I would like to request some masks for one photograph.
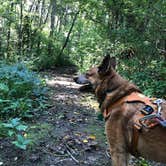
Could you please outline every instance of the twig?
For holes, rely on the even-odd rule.
[[[70,157],[78,164],[80,163],[70,152],[67,148],[66,150],[67,152]]]
[[[54,163],[55,165],[66,160],[71,160],[71,158],[66,158],[61,160],[60,160]]]
[[[63,155],[50,152],[46,150],[42,149],[43,152],[48,154],[53,155],[57,157],[68,157],[68,155],[63,154],[65,155]]]
[[[66,148],[73,154],[73,153],[75,154],[77,153],[73,150],[75,149],[70,148],[68,144],[66,142],[65,144]]]
[[[71,148],[66,144],[68,143],[64,143],[66,148],[67,153],[77,164],[81,163],[72,155],[71,151]],[[73,149],[72,148],[72,150],[73,150]]]

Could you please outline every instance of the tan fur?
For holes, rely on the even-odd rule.
[[[133,119],[135,114],[143,107],[143,103],[139,102],[134,103],[125,103],[118,105],[112,110],[109,118],[106,122],[105,127],[107,138],[110,148],[112,163],[113,166],[127,166],[129,153],[131,153],[130,149],[131,147],[131,142],[133,131]],[[112,104],[113,104],[121,98],[133,92],[140,92],[140,90],[134,85],[124,79],[111,67],[111,63],[104,64],[109,60],[107,58],[99,67],[93,68],[87,72],[86,77],[92,84],[95,90],[95,93],[98,99],[101,104],[101,110],[102,112]],[[160,126],[156,126],[155,128],[149,130],[143,129],[139,134],[138,144],[137,149],[138,153],[145,158],[166,163],[166,129]],[[166,119],[166,105],[165,102],[162,106],[162,114]],[[108,89],[110,91],[107,93]],[[107,65],[109,66],[102,66]]]

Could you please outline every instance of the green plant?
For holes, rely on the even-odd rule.
[[[137,163],[137,166],[151,166],[144,158],[140,158]]]
[[[45,96],[46,92],[46,88],[43,86],[44,84],[35,73],[30,71],[22,64],[17,64],[10,66],[6,65],[2,65],[0,68],[0,82],[1,80],[0,87],[0,109],[1,117],[3,118],[16,117],[14,116],[21,117],[29,117],[33,116],[34,112],[39,109],[40,109],[40,106],[47,102]]]
[[[21,121],[21,119],[24,120],[28,118],[31,118],[37,111],[45,109],[47,105],[47,99],[46,95],[47,89],[45,85],[45,81],[40,79],[37,74],[33,72],[28,70],[24,64],[6,65],[8,64],[2,65],[1,63],[0,68],[0,136],[3,137],[9,137],[14,145],[22,149],[26,149],[27,146],[30,142],[30,140],[25,137],[26,135],[27,129],[28,127],[25,122]]]
[[[0,123],[0,132],[1,130],[0,135],[2,137],[8,137],[12,139],[13,140],[12,143],[18,147],[25,150],[27,147],[27,145],[32,141],[30,140],[26,138],[25,139],[26,132],[28,128],[28,126],[22,123],[20,118],[15,118],[13,119],[12,119],[5,123]]]
[[[131,59],[129,60],[123,60],[118,67],[118,69],[123,76],[124,76],[135,83],[145,94],[152,97],[157,96],[157,97],[166,98],[165,94],[166,90],[165,81],[166,70],[165,61],[163,60],[153,60],[146,62],[145,60],[143,64],[139,59]]]

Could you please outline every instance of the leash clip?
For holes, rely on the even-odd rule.
[[[160,115],[155,113],[156,114],[153,114],[147,115],[140,119],[139,120],[140,124],[146,128],[148,128],[153,127],[148,125],[148,123],[147,125],[145,121],[147,120],[154,119],[161,119],[161,116]]]
[[[156,114],[159,116],[161,116],[161,104],[163,103],[163,99],[158,99],[152,102],[155,104],[156,104],[158,109]]]

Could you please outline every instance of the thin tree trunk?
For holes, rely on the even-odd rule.
[[[48,44],[48,55],[51,55],[52,54],[52,50],[51,46],[52,48],[52,43],[51,39],[53,38],[53,35],[55,27],[55,22],[56,8],[56,0],[50,0],[50,3],[52,7],[51,15],[51,19],[50,32],[49,36],[50,40]]]
[[[22,29],[23,15],[23,4],[22,0],[20,2],[20,19],[19,32],[18,31],[19,36],[19,40],[18,43],[19,41],[18,46],[18,52],[21,56],[22,54],[22,46],[23,48],[22,43],[22,37],[23,39],[22,33]]]
[[[2,56],[2,36],[1,36],[3,32],[3,29],[0,25],[0,56]]]
[[[51,31],[50,29],[50,33],[49,37],[53,37],[53,33],[55,28],[55,22],[56,8],[56,0],[51,0],[52,7],[51,18],[51,23],[50,27]]]
[[[11,20],[8,20],[8,26],[7,39],[7,46],[6,50],[7,54],[7,59],[9,57],[9,53],[10,49],[9,51],[10,46],[10,42],[11,32]],[[12,2],[9,10],[12,12],[13,10],[14,3]]]
[[[42,3],[41,12],[40,10],[40,15],[39,28],[38,28],[40,32],[42,31],[42,27],[41,27],[43,23],[44,11],[45,4],[45,0],[43,0]],[[40,50],[40,46],[41,40],[40,35],[38,41],[37,46],[37,50]]]
[[[34,0],[31,5],[28,11],[30,14],[34,6],[35,2],[35,0]]]
[[[75,22],[79,13],[79,11],[77,11],[75,15],[71,26],[65,41],[59,55],[58,54],[58,58],[61,58],[62,55],[64,50],[68,43],[70,36],[70,35],[75,24]]]

